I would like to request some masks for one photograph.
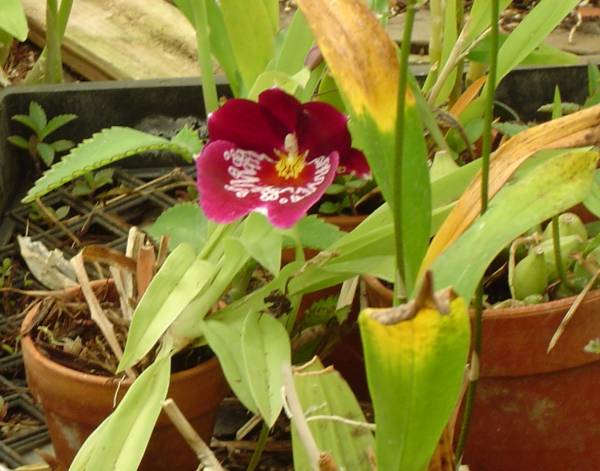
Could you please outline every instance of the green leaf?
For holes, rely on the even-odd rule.
[[[553,102],[552,107],[552,120],[560,118],[563,114],[562,105],[562,101],[560,91],[558,86],[555,87]]]
[[[19,114],[11,117],[12,120],[19,122],[29,128],[37,134],[36,127],[36,125],[29,115],[25,115]]]
[[[374,408],[376,427],[376,457],[378,468],[384,470],[421,471],[426,469],[444,428],[455,408],[464,379],[464,372],[469,350],[469,318],[465,302],[460,298],[437,298],[447,304],[448,313],[443,313],[434,308],[433,293],[421,293],[417,299],[428,299],[421,306],[415,302],[393,308],[363,310],[359,316],[359,321],[369,388]]]
[[[134,312],[124,352],[119,364],[119,371],[123,371],[132,366],[150,351],[159,339],[179,315],[198,294],[212,279],[216,271],[215,267],[210,263],[197,257],[193,248],[187,244],[181,244],[169,255],[158,272],[154,277],[137,306]]]
[[[258,407],[250,390],[249,381],[242,359],[241,337],[243,325],[248,311],[244,310],[236,316],[229,315],[225,312],[220,312],[200,321],[203,334],[208,344],[218,357],[225,376],[234,394],[246,408],[253,413],[258,413]]]
[[[318,91],[315,97],[317,101],[326,103],[334,107],[344,114],[347,114],[346,107],[342,98],[340,92],[334,79],[331,75],[325,74],[319,85]]]
[[[339,184],[333,183],[326,189],[325,193],[328,195],[337,195],[345,192],[346,188],[343,184]]]
[[[339,469],[358,471],[369,471],[373,470],[371,455],[375,447],[375,441],[372,433],[368,428],[330,419],[310,420],[315,416],[328,416],[366,424],[366,420],[359,404],[350,388],[338,372],[330,368],[325,368],[316,358],[308,364],[294,370],[294,384],[311,432],[319,449],[332,456]],[[299,437],[292,417],[292,437],[294,469],[301,471],[311,469],[307,454]]]
[[[270,17],[263,0],[221,0],[220,6],[224,22],[236,62],[245,87],[248,89],[265,69],[272,58],[274,53],[274,34]]]
[[[56,153],[57,152],[62,152],[71,149],[74,145],[73,141],[61,139],[63,140],[58,140],[51,143],[50,144]]]
[[[250,213],[246,218],[243,225],[243,232],[240,241],[250,256],[276,276],[279,272],[281,264],[281,258],[282,236],[280,232],[270,224],[264,215],[256,213]]]
[[[36,146],[36,150],[39,155],[47,167],[51,166],[54,160],[55,152],[52,146],[48,144],[42,142],[38,142]]]
[[[80,178],[75,181],[71,194],[74,196],[81,196],[90,195],[94,191],[90,185],[85,178]]]
[[[530,128],[528,126],[523,124],[506,122],[493,123],[493,128],[497,130],[505,136],[512,137]]]
[[[301,243],[305,247],[320,250],[324,250],[336,241],[341,238],[344,234],[338,227],[315,215],[310,215],[302,218],[296,225],[296,229],[299,235]]]
[[[436,285],[442,287],[451,285],[464,299],[470,299],[486,269],[496,255],[514,239],[535,225],[575,205],[584,199],[590,192],[594,170],[600,153],[585,149],[559,151],[553,158],[543,160],[544,164],[531,169],[524,175],[515,175],[511,184],[504,187],[491,201],[488,211],[478,219],[447,249],[432,264]],[[537,154],[543,156],[543,151]]]
[[[7,138],[7,141],[16,146],[20,148],[25,150],[29,150],[29,144],[28,140],[27,140],[21,136],[17,135],[12,135]]]
[[[444,29],[442,49],[441,59],[441,63],[438,70],[441,70],[446,63],[456,42],[458,36],[457,25],[457,1],[448,1],[444,9]],[[447,100],[454,87],[457,77],[457,70],[455,67],[445,80],[445,81],[436,101],[436,105],[438,106]]]
[[[222,310],[199,321],[202,332],[208,344],[218,357],[225,376],[231,388],[236,396],[248,410],[254,413],[259,411],[249,384],[250,380],[243,360],[242,347],[242,330],[247,316],[251,313],[260,313],[266,309],[264,298],[274,291],[283,292],[289,279],[300,267],[300,263],[294,262],[285,266],[278,277],[268,284]],[[254,374],[252,369],[249,374]]]
[[[209,34],[209,38],[211,50],[214,56],[222,67],[234,95],[235,96],[240,96],[240,86],[241,78],[233,52],[232,46],[228,36],[223,17],[220,8],[215,0],[208,0],[206,5],[208,22],[210,27]]]
[[[65,205],[58,207],[54,212],[55,217],[59,220],[63,219],[68,215],[70,211],[70,207],[66,205]]]
[[[59,115],[52,118],[43,129],[39,137],[42,141],[46,137],[65,125],[74,120],[77,119],[77,115],[71,114],[62,114],[64,115]]]
[[[96,189],[113,182],[114,168],[106,168],[108,169],[97,170],[93,175],[93,184]]]
[[[499,83],[504,76],[518,65],[538,47],[544,40],[558,25],[577,5],[580,0],[542,0],[527,14],[518,26],[514,29],[500,48],[498,54],[497,82]],[[481,96],[486,96],[484,91]]]
[[[424,134],[415,100],[407,99],[405,111],[404,145],[401,181],[394,182],[394,199],[390,200],[392,208],[401,208],[400,213],[396,212],[395,218],[402,218],[396,229],[401,228],[402,232],[394,234],[396,238],[400,238],[403,248],[404,269],[403,278],[406,293],[410,296],[414,288],[418,273],[429,243],[431,219],[431,193],[428,163],[428,154]]]
[[[298,80],[298,77],[282,72],[273,70],[269,70],[260,74],[252,85],[251,90],[247,93],[247,98],[251,100],[256,101],[261,93],[265,90],[275,87],[280,88],[293,96],[299,88],[304,88],[306,81],[309,77],[309,73],[307,69],[301,78],[303,82]]]
[[[490,6],[490,0],[474,0],[473,4],[470,11],[468,22],[465,27],[467,28],[467,32],[465,44],[470,44],[486,30],[490,25],[491,21]],[[503,11],[511,2],[511,0],[499,0],[499,12]]]
[[[29,115],[35,127],[34,128],[38,136],[42,135],[47,124],[47,119],[46,114],[42,107],[36,101],[31,101],[29,107]]]
[[[282,409],[282,400],[281,389],[283,384],[282,375],[282,366],[291,364],[291,349],[288,335],[282,324],[277,320],[269,315],[250,312],[246,318],[242,330],[242,357],[252,396],[263,419],[269,427],[273,426]]]
[[[273,34],[277,33],[279,29],[279,0],[262,0],[269,17],[272,27]]]
[[[343,210],[343,206],[339,203],[330,201],[325,201],[319,205],[319,213],[325,215],[334,215],[339,214]]]
[[[304,62],[307,55],[314,42],[314,40],[305,18],[301,11],[297,10],[294,15],[290,24],[285,33],[282,45],[276,53],[272,69],[292,75],[296,73],[304,67]]]
[[[369,3],[369,8],[380,15],[385,16],[389,11],[390,5],[389,0],[369,0],[368,5]]]
[[[344,234],[338,240],[327,247],[319,263],[312,262],[299,275],[290,281],[290,293],[304,293],[334,285],[354,276],[368,274],[381,278],[387,281],[393,281],[394,249],[394,239],[392,213],[386,202],[350,233]],[[481,166],[480,160],[476,160],[431,183],[433,213],[432,211],[431,236],[435,233],[454,203],[467,187]]]
[[[169,236],[169,249],[173,250],[181,244],[186,243],[193,247],[194,251],[199,253],[206,242],[208,235],[208,220],[197,203],[189,202],[178,204],[166,210],[159,216],[155,222],[145,229],[150,236],[157,241],[163,236]]]
[[[109,469],[124,471],[133,471],[138,468],[161,410],[161,406],[166,397],[170,378],[170,356],[164,354],[153,362],[132,384],[124,397],[115,410],[86,441],[79,451],[69,469],[73,471],[103,471]]]
[[[542,43],[523,59],[519,65],[575,65],[582,62],[577,55],[567,52],[545,43]],[[470,51],[468,58],[472,61],[486,64],[489,60],[490,38],[488,35]],[[509,35],[500,33],[499,40],[500,47],[505,43]]]
[[[8,33],[13,37],[22,42],[26,40],[28,32],[28,26],[24,11],[22,6],[20,0],[3,0],[0,3],[0,29]]]
[[[187,160],[191,160],[192,156],[187,149],[180,146],[163,138],[129,128],[116,126],[103,130],[95,134],[90,138],[85,140],[57,163],[45,172],[35,183],[22,201],[26,203],[34,200],[90,171],[103,167],[121,159],[152,150],[165,150],[176,153]]]
[[[583,201],[583,203],[587,209],[600,219],[600,171],[595,171],[594,176],[590,193]]]
[[[199,137],[197,132],[196,132],[187,126],[185,126],[171,139],[171,143],[187,150],[189,155],[194,156],[199,154],[203,146],[202,141]],[[188,162],[192,162],[191,158]]]

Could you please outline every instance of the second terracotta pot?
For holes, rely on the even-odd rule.
[[[587,295],[554,349],[547,354],[547,345],[575,298],[569,298],[521,308],[486,310],[483,319],[483,348],[479,383],[464,460],[474,471],[569,471],[596,471],[600,460],[600,403],[598,399],[600,382],[600,356],[587,353],[583,350],[590,340],[600,336],[600,289]],[[375,279],[369,277],[366,281],[369,301],[372,307],[390,307],[392,292]]]
[[[49,359],[38,349],[28,333],[37,311],[32,308],[27,314],[22,325],[22,350],[28,385],[35,399],[42,405],[56,456],[61,466],[66,469],[89,434],[114,410],[113,403],[116,393],[117,403],[121,400],[130,384],[128,380],[120,384],[116,378],[88,374],[68,368]],[[226,383],[217,359],[213,358],[188,370],[172,374],[168,397],[172,398],[205,441],[210,442],[216,418],[217,409],[227,390]],[[139,469],[146,471],[191,470],[198,466],[198,459],[165,415],[161,413],[153,433],[147,450]]]

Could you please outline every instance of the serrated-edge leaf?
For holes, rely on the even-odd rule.
[[[31,129],[31,130],[37,134],[36,125],[32,119],[27,115],[19,114],[11,117],[11,119],[20,123],[26,126]]]
[[[188,161],[192,158],[188,149],[182,147],[163,138],[126,127],[115,126],[96,133],[90,138],[85,140],[49,169],[38,179],[22,201],[26,203],[30,202],[90,171],[108,165],[117,161],[147,151],[164,150],[176,153]]]
[[[55,152],[52,146],[46,143],[38,142],[36,146],[36,150],[47,167],[51,166],[54,160]]]
[[[137,306],[134,312],[123,356],[119,364],[119,372],[132,366],[149,352],[163,334],[192,300],[213,277],[216,270],[214,266],[205,260],[197,258],[194,249],[188,244],[181,244],[167,258],[158,272],[154,277]]]
[[[7,138],[7,141],[16,146],[25,150],[29,150],[29,144],[28,140],[21,136],[17,135],[12,135]]]
[[[63,114],[52,117],[44,128],[39,137],[42,140],[49,135],[68,123],[78,118],[76,114]]]
[[[60,139],[51,143],[50,144],[56,152],[62,152],[70,149],[75,145],[72,141],[64,139]]]
[[[274,424],[281,411],[283,405],[281,393],[281,388],[283,384],[282,371],[283,364],[291,364],[291,349],[288,334],[281,323],[269,315],[252,312],[246,318],[242,330],[242,356],[252,396],[265,423],[270,427]]]
[[[41,105],[35,101],[31,101],[29,107],[29,115],[31,119],[35,126],[36,133],[40,136],[43,132],[47,124],[47,117],[45,112]]]
[[[188,150],[189,155],[193,156],[197,155],[201,151],[203,144],[197,133],[192,129],[185,125],[171,140],[172,143]]]

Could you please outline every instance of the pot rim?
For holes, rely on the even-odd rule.
[[[577,295],[570,297],[527,306],[508,308],[484,309],[484,317],[492,320],[509,318],[513,319],[534,317],[547,315],[549,311],[558,311],[556,310],[566,311],[575,302]],[[388,288],[377,278],[369,275],[366,275],[362,277],[367,285],[380,295],[387,299],[392,300],[392,291]],[[600,299],[600,289],[596,289],[591,291],[584,297],[583,302],[587,301]]]
[[[123,386],[127,387],[134,383],[132,379],[126,377],[125,374],[112,376],[98,375],[84,372],[67,367],[50,359],[39,350],[28,331],[30,326],[39,310],[40,303],[36,303],[28,309],[22,321],[20,330],[21,334],[21,348],[28,351],[34,360],[38,362],[48,369],[56,372],[56,374],[73,379],[99,385],[109,385],[113,383],[119,383]],[[171,382],[175,382],[184,381],[189,378],[203,373],[207,373],[215,368],[219,366],[218,358],[215,356],[191,368],[171,374]],[[100,285],[107,283],[107,280],[98,280],[91,283]]]

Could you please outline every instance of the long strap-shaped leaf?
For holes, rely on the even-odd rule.
[[[24,203],[29,203],[55,189],[86,173],[120,160],[146,151],[163,150],[169,151],[179,155],[186,160],[191,161],[194,153],[199,151],[197,136],[195,142],[188,132],[181,131],[172,141],[130,128],[116,126],[100,131],[81,143],[59,162],[46,171],[42,177],[36,181],[23,200]]]
[[[161,410],[161,405],[167,394],[170,375],[170,354],[168,349],[164,349],[154,363],[147,368],[131,386],[125,396],[116,409],[96,430],[86,441],[80,449],[71,466],[69,471],[104,471],[109,469],[123,471],[133,471],[138,468]]]
[[[490,167],[490,176],[489,197],[493,197],[513,174],[521,164],[539,150],[584,146],[600,142],[600,105],[582,111],[553,121],[537,126],[519,134],[508,141],[493,154]],[[440,254],[467,229],[479,214],[480,208],[481,177],[479,173],[465,192],[436,235],[429,248],[421,269],[422,274]]]

